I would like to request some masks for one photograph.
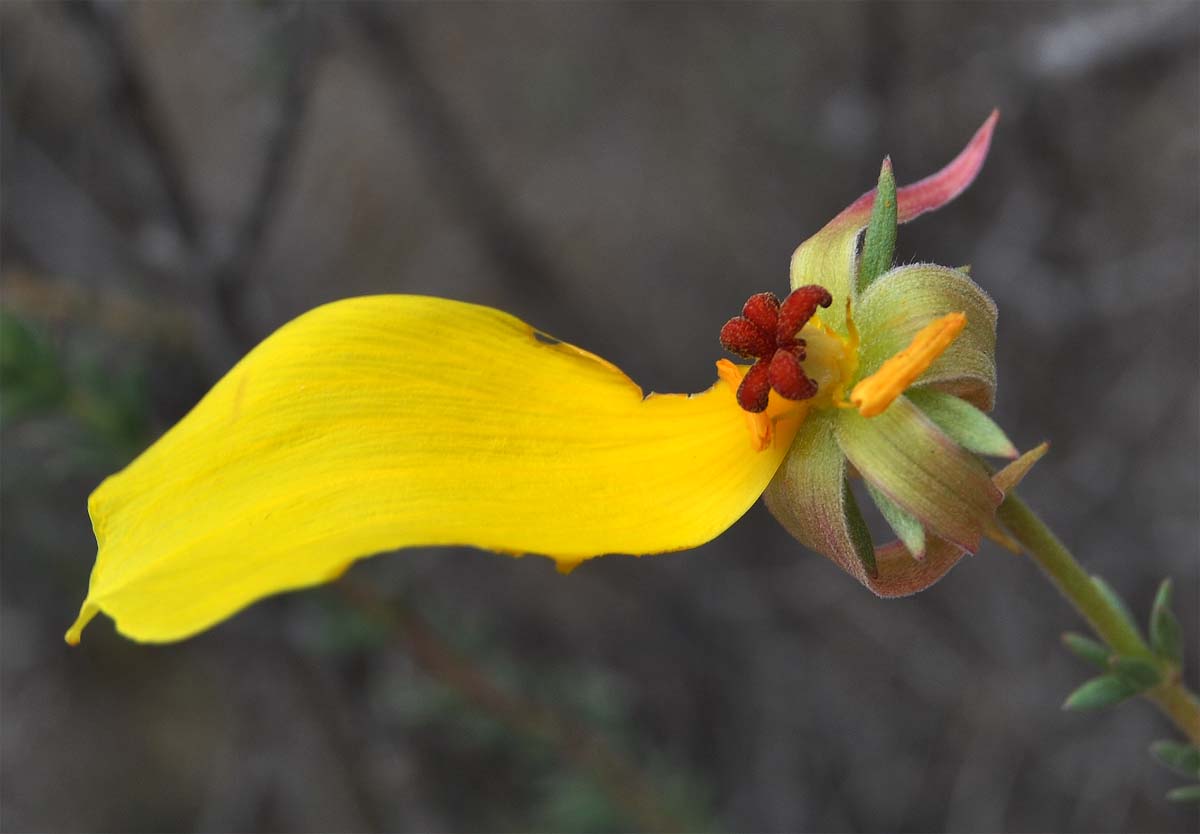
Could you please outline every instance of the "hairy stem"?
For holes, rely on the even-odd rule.
[[[1137,630],[1126,617],[1099,589],[1090,576],[1049,528],[1014,492],[1010,492],[998,511],[999,518],[1060,592],[1076,609],[1113,651],[1119,654],[1154,658],[1153,653]],[[1200,744],[1200,699],[1185,686],[1176,673],[1158,686],[1143,693],[1194,743]]]

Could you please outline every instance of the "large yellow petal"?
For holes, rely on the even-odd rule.
[[[168,641],[194,634],[265,595],[331,580],[362,556],[414,545],[472,545],[506,552],[548,554],[565,567],[602,553],[653,553],[694,547],[718,535],[740,517],[765,489],[793,439],[800,412],[773,401],[774,433],[768,443],[755,434],[725,380],[700,395],[644,395],[618,368],[583,350],[544,338],[518,319],[489,308],[427,297],[381,296],[340,301],[309,312],[272,335],[229,372],[184,419],[124,470],[103,482],[88,501],[99,548],[86,602],[67,640],[76,642],[83,625],[100,610],[114,618],[121,633],[143,641]]]

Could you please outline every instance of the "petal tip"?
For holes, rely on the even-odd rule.
[[[65,642],[72,647],[79,645],[83,630],[99,612],[99,608],[91,602],[85,600],[75,621],[67,631],[64,637]]]
[[[584,560],[580,559],[576,560],[567,560],[555,559],[555,565],[556,569],[559,574],[565,576],[571,574]]]

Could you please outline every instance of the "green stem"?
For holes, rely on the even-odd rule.
[[[1049,528],[1014,492],[1010,492],[997,512],[999,518],[1065,598],[1069,601],[1113,651],[1119,654],[1155,658],[1154,654],[1121,610],[1114,606],[1098,588],[1090,576]],[[1175,673],[1162,684],[1144,693],[1193,743],[1200,744],[1200,702]]]

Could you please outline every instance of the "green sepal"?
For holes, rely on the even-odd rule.
[[[1104,599],[1109,608],[1122,617],[1133,632],[1140,634],[1132,613],[1126,603],[1104,579],[1097,575],[1093,575],[1091,579],[1094,586]]]
[[[1166,798],[1170,801],[1175,802],[1200,802],[1200,784],[1179,787],[1171,790],[1166,794]]]
[[[837,442],[846,456],[868,482],[917,519],[931,532],[967,551],[976,552],[984,529],[991,521],[1002,497],[981,462],[954,442],[905,397],[901,395],[880,415],[867,419],[854,410],[837,410]]]
[[[1161,740],[1153,743],[1150,747],[1150,753],[1164,766],[1180,774],[1191,778],[1200,779],[1200,747],[1185,743],[1169,740]]]
[[[780,523],[803,545],[824,555],[880,597],[893,598],[919,593],[941,579],[963,556],[963,549],[929,535],[924,560],[914,560],[900,542],[891,542],[876,549],[846,478],[848,466],[834,435],[841,411],[832,409],[811,413],[801,427],[792,446],[763,497],[768,508]]]
[[[916,517],[906,511],[894,502],[884,493],[868,482],[867,489],[879,511],[913,558],[920,559],[924,557],[926,544],[924,528]]]
[[[1118,656],[1111,661],[1111,666],[1113,673],[1139,692],[1152,688],[1162,682],[1163,678],[1162,672],[1155,662],[1144,658],[1129,656]]]
[[[1006,495],[1020,484],[1034,466],[1047,452],[1050,444],[1043,442],[1006,465],[992,476],[993,483]]]
[[[857,288],[860,293],[879,276],[890,269],[893,260],[898,228],[896,184],[889,156],[883,160],[877,185],[876,194],[864,240],[857,278]]]
[[[874,544],[868,527],[859,507],[857,500],[851,489],[848,478],[843,478],[843,501],[846,523],[855,552],[863,568],[870,579],[877,579],[879,575]]]
[[[836,410],[809,414],[799,431],[791,448],[763,495],[767,507],[788,532],[806,547],[826,556],[864,584],[870,584],[877,571],[874,549],[857,505],[846,481],[846,463],[835,439]]]
[[[861,337],[859,378],[876,372],[886,360],[909,345],[917,333],[932,322],[950,313],[964,313],[968,322],[962,332],[916,381],[915,385],[932,386],[964,398],[986,411],[994,405],[996,379],[995,352],[997,309],[990,297],[964,274],[946,267],[929,264],[914,264],[895,268],[876,279],[860,296],[853,310],[854,321]]]
[[[970,403],[951,394],[928,388],[913,388],[905,393],[932,421],[963,448],[981,455],[1015,459],[1019,452],[1003,431],[990,417]]]
[[[1085,710],[1102,708],[1116,704],[1137,694],[1137,690],[1118,675],[1105,675],[1087,681],[1068,696],[1062,708],[1066,710]]]
[[[1066,648],[1078,657],[1103,669],[1108,669],[1111,652],[1104,644],[1078,633],[1072,632],[1065,632],[1060,639]]]
[[[1169,578],[1163,580],[1156,595],[1151,614],[1149,632],[1153,649],[1159,657],[1178,666],[1182,664],[1183,654],[1183,642],[1181,626],[1171,608],[1172,583]]]

